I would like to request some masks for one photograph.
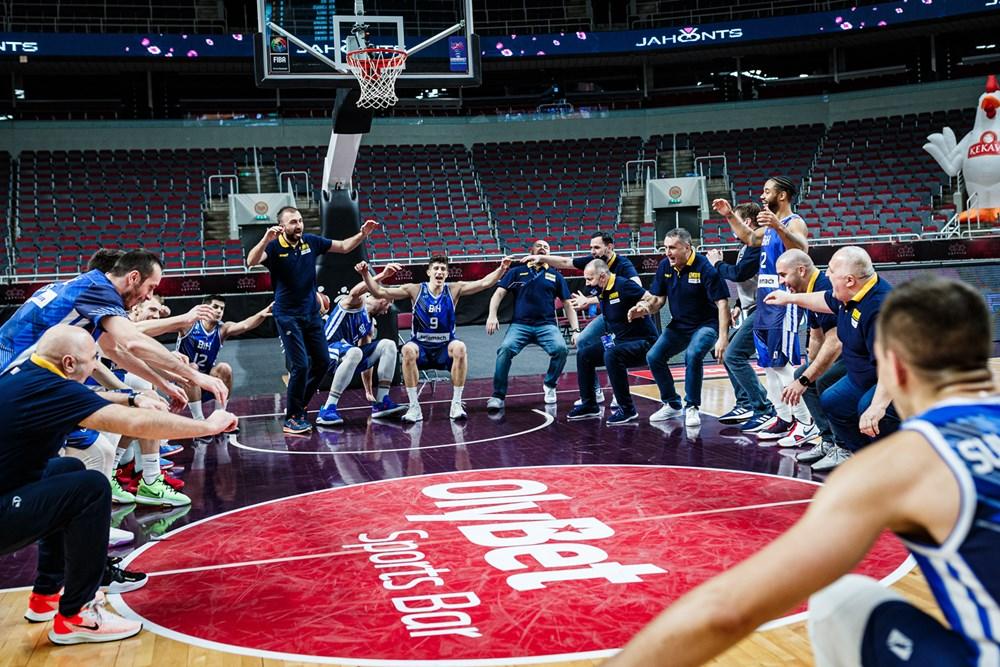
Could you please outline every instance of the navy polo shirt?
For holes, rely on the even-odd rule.
[[[611,273],[622,279],[629,279],[640,276],[631,261],[625,256],[620,255],[613,252],[609,260],[605,260]],[[583,270],[592,261],[597,258],[588,255],[572,259],[573,266],[578,269]]]
[[[498,286],[506,290],[514,292],[515,301],[512,323],[531,326],[556,325],[554,308],[554,302],[556,298],[566,301],[570,298],[570,289],[560,272],[545,265],[536,269],[525,265],[519,265],[509,269],[499,281]]]
[[[34,355],[29,359],[0,377],[0,405],[6,406],[4,418],[0,420],[0,495],[40,480],[49,459],[57,455],[67,436],[78,428],[79,423],[109,403],[99,395],[77,382],[65,378],[56,367],[45,360]]]
[[[877,374],[874,342],[877,318],[883,302],[893,287],[876,273],[848,303],[842,303],[833,296],[832,289],[825,293],[826,304],[836,314],[838,336],[842,344],[841,357],[844,361],[848,375],[858,387],[866,390],[877,383]]]
[[[836,314],[819,313],[810,310],[806,310],[807,325],[809,329],[820,329],[825,333],[837,326],[837,318]],[[823,292],[827,292],[832,289],[832,285],[825,272],[816,269],[804,293]]]
[[[668,258],[661,261],[649,291],[656,296],[666,297],[669,305],[672,318],[667,328],[682,333],[688,333],[704,326],[710,326],[718,330],[718,308],[716,301],[729,298],[729,290],[721,276],[704,255],[692,252],[687,262],[680,270],[675,270]]]
[[[269,269],[275,294],[273,310],[275,315],[302,316],[310,316],[319,312],[319,306],[315,294],[317,290],[316,269],[316,259],[330,249],[332,240],[310,234],[303,234],[299,243],[293,247],[281,236],[269,243],[265,248],[266,258],[261,264]]]
[[[598,294],[604,319],[605,333],[611,332],[615,334],[616,340],[639,339],[656,339],[657,333],[651,317],[647,316],[629,322],[627,316],[628,311],[640,301],[646,292],[644,288],[629,280],[611,273],[605,288]]]

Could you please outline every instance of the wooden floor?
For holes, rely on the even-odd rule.
[[[29,624],[22,617],[29,591],[25,589],[0,591],[0,667],[44,666],[73,667],[94,665],[178,667],[197,666],[215,667],[236,666],[282,666],[315,664],[282,661],[224,653],[182,643],[146,631],[129,640],[101,645],[54,647],[45,636],[51,624]],[[763,667],[812,664],[812,656],[804,622],[754,634],[709,664],[714,665]],[[893,586],[918,606],[941,618],[923,577],[916,571],[911,571]],[[731,406],[732,396],[728,382],[723,380],[708,380],[704,389],[704,411],[719,414]],[[600,664],[603,660],[582,660],[569,662],[549,663],[547,667],[589,667]]]

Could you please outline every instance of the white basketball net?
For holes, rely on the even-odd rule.
[[[407,52],[390,48],[370,48],[347,53],[346,65],[359,81],[361,93],[356,105],[360,108],[371,109],[385,109],[394,106],[398,101],[395,91],[396,80],[405,67]]]

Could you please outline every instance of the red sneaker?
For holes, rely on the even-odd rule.
[[[136,473],[135,468],[134,461],[131,461],[126,464],[119,466],[114,473],[119,482],[120,486],[126,491],[134,495],[137,491],[139,482],[141,478],[141,473]]]
[[[52,629],[48,633],[49,639],[56,644],[97,643],[122,640],[137,634],[142,630],[142,623],[123,618],[104,608],[102,597],[98,597],[83,607],[75,616],[66,617],[58,613],[55,615]]]
[[[29,597],[27,610],[24,615],[25,619],[32,623],[45,622],[53,619],[58,611],[58,605],[61,594],[57,593],[50,595],[44,595],[32,592]]]
[[[183,480],[166,473],[163,474],[165,483],[170,486],[176,491],[179,491],[184,488],[185,484]]]

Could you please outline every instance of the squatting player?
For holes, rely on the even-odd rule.
[[[181,354],[202,373],[219,378],[230,392],[232,388],[232,368],[228,363],[216,361],[222,346],[229,338],[239,336],[261,326],[270,315],[273,303],[251,316],[238,322],[223,321],[226,305],[225,299],[219,295],[209,295],[204,298],[202,303],[212,309],[212,318],[200,318],[191,326],[179,334],[176,349]],[[190,409],[194,419],[204,419],[203,402],[213,401],[216,397],[209,393],[204,393],[200,387],[192,384],[186,387]]]
[[[392,303],[388,300],[367,296],[368,286],[361,281],[345,295],[341,296],[329,312],[324,329],[330,352],[332,379],[327,401],[319,412],[316,423],[325,426],[339,425],[344,421],[337,409],[340,397],[355,375],[364,373],[366,390],[370,395],[370,374],[365,371],[376,368],[378,382],[371,412],[372,418],[384,418],[406,410],[406,406],[399,406],[388,395],[396,368],[397,352],[395,341],[389,339],[375,340],[375,317],[386,312]],[[374,278],[378,283],[390,277],[401,268],[399,264],[389,264]]]
[[[380,299],[394,300],[408,298],[413,302],[413,337],[402,348],[403,364],[403,378],[409,401],[409,407],[402,420],[415,423],[424,419],[418,399],[418,387],[419,369],[450,369],[453,388],[450,415],[451,420],[463,419],[467,416],[461,400],[467,372],[467,346],[455,337],[455,309],[460,297],[477,293],[495,286],[511,264],[511,257],[504,258],[497,269],[481,279],[473,281],[462,281],[446,284],[449,262],[446,256],[438,255],[430,258],[427,270],[429,280],[424,283],[410,283],[399,286],[387,287],[378,284],[369,273],[367,263],[363,261],[356,266],[373,296]]]
[[[889,294],[880,311],[875,344],[879,383],[884,385],[905,422],[899,431],[868,447],[839,467],[815,496],[803,518],[781,537],[741,564],[683,596],[639,633],[606,667],[679,667],[702,664],[765,622],[781,614],[815,591],[809,602],[809,633],[818,667],[927,667],[996,665],[1000,659],[1000,579],[996,553],[1000,553],[1000,460],[1000,399],[989,368],[992,345],[990,315],[983,298],[971,285],[929,276],[903,284]],[[916,559],[948,624],[943,624],[874,580],[850,573],[885,528],[899,535]]]

